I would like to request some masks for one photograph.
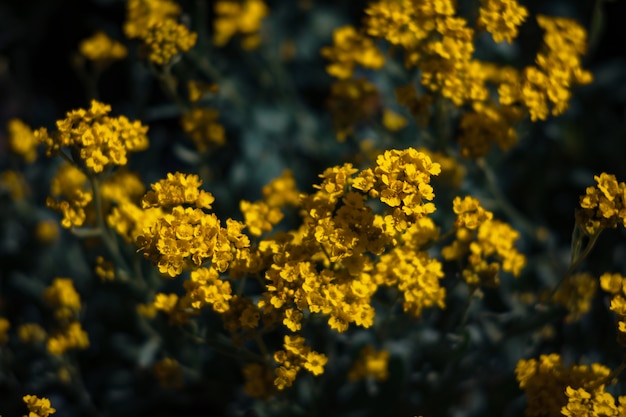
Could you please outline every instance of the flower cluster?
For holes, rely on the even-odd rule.
[[[463,276],[467,283],[473,286],[483,285],[494,286],[499,284],[499,271],[502,270],[518,276],[526,261],[524,256],[515,249],[515,242],[519,237],[519,233],[504,222],[497,220],[492,220],[493,214],[483,209],[474,197],[466,197],[462,200],[458,196],[453,203],[453,208],[458,217],[455,223],[457,228],[455,241],[442,249],[442,255],[447,260],[467,260],[467,265],[463,271]]]
[[[513,125],[529,115],[532,121],[545,120],[549,114],[560,115],[568,108],[572,86],[589,84],[593,76],[581,67],[581,57],[586,53],[586,31],[572,19],[537,16],[538,25],[546,31],[542,48],[536,56],[537,66],[528,66],[522,71],[481,61],[474,57],[474,43],[476,32],[464,17],[458,16],[455,3],[450,0],[430,0],[416,3],[410,0],[378,0],[370,3],[365,10],[366,16],[362,32],[350,25],[335,30],[333,46],[322,48],[322,55],[332,62],[326,67],[329,74],[345,82],[353,77],[355,64],[372,69],[380,69],[384,63],[383,55],[369,37],[386,39],[392,46],[391,52],[398,49],[404,52],[405,65],[408,69],[416,67],[420,70],[420,83],[428,92],[418,99],[414,86],[405,86],[398,97],[398,102],[407,106],[417,121],[427,119],[432,95],[438,95],[451,101],[457,107],[468,105],[471,110],[461,113],[459,141],[462,155],[473,158],[487,155],[494,142],[505,151],[518,141]],[[476,26],[491,33],[496,42],[506,41],[510,43],[517,37],[519,26],[528,18],[528,11],[515,0],[481,0]],[[333,106],[331,110],[337,120],[344,120],[336,129],[341,140],[352,133],[351,127],[364,118],[354,116],[350,119],[341,116],[342,107]],[[373,85],[370,90],[377,91]]]
[[[558,354],[542,355],[538,359],[520,360],[517,365],[515,371],[519,386],[527,394],[527,406],[525,412],[528,417],[538,416],[558,417],[564,415],[569,417],[586,415],[593,416],[613,416],[622,415],[623,409],[619,414],[613,396],[605,390],[606,384],[613,382],[607,379],[610,374],[610,369],[596,362],[591,365],[571,365],[566,367]],[[620,407],[624,400],[620,399]]]
[[[127,50],[125,46],[109,37],[106,33],[99,31],[89,38],[83,40],[79,45],[79,50],[80,54],[91,61],[104,63],[124,59],[127,55]]]
[[[581,210],[576,211],[576,217],[577,223],[587,235],[592,236],[607,228],[616,228],[619,223],[626,227],[626,184],[623,182],[618,182],[615,176],[606,173],[602,173],[598,176],[593,176],[598,186],[587,187],[585,195],[580,197],[580,202]]]
[[[388,350],[383,350],[377,351],[372,345],[367,345],[359,351],[359,356],[348,373],[348,379],[353,381],[370,377],[378,381],[385,381],[388,377],[388,364],[390,355]]]
[[[214,22],[214,31],[213,43],[218,46],[223,46],[227,44],[231,38],[237,35],[241,35],[241,46],[248,51],[257,48],[261,42],[261,37],[259,33],[263,20],[268,14],[268,9],[266,4],[261,0],[220,0],[215,3],[214,8],[216,16]]]
[[[197,267],[209,261],[221,272],[225,271],[233,257],[233,251],[247,247],[250,241],[241,234],[242,225],[235,221],[227,222],[227,228],[221,227],[220,221],[215,214],[208,214],[202,209],[210,209],[214,199],[210,193],[199,189],[201,182],[197,175],[176,174],[168,174],[168,178],[153,184],[150,191],[143,197],[142,204],[144,209],[157,208],[167,210],[162,217],[157,217],[154,222],[145,223],[142,231],[137,237],[137,244],[147,257],[157,264],[160,272],[171,277],[180,275],[189,262]],[[195,205],[190,207],[184,205]]]
[[[81,307],[80,297],[74,288],[72,279],[67,278],[55,278],[52,284],[44,291],[43,296],[47,303],[53,308],[58,327],[48,338],[47,343],[47,351],[51,354],[56,355],[60,355],[71,349],[86,349],[89,345],[89,339],[87,334],[82,328],[78,318]]]
[[[63,216],[61,223],[63,227],[68,228],[75,226],[82,226],[85,222],[87,218],[88,209],[93,199],[93,193],[87,186],[88,178],[82,171],[72,164],[68,163],[64,163],[59,167],[55,176],[51,182],[51,195],[47,198],[46,204],[49,208],[60,211]]]
[[[571,95],[571,86],[589,84],[592,80],[592,74],[581,67],[581,57],[586,53],[586,31],[576,21],[566,18],[561,18],[538,15],[537,20],[540,27],[546,31],[542,50],[537,55],[536,60],[537,66],[527,66],[512,84],[508,82],[501,84],[498,90],[501,104],[506,105],[521,103],[528,109],[532,121],[545,120],[550,113],[555,116],[561,114],[567,109]]]
[[[284,341],[284,350],[279,350],[274,353],[274,360],[279,366],[276,370],[276,378],[274,383],[279,390],[292,386],[298,372],[303,368],[315,375],[321,375],[324,371],[324,367],[328,360],[326,355],[316,352],[309,347],[305,345],[305,338],[297,336],[285,336]]]
[[[517,38],[518,32],[518,28],[524,21],[528,15],[528,10],[524,7],[519,5],[516,0],[481,0],[481,5],[479,12],[478,26],[483,27],[492,34],[494,41],[499,42],[506,41],[511,44],[513,39]]]
[[[225,131],[223,126],[218,122],[219,112],[213,109],[201,108],[195,107],[188,112],[184,113],[181,119],[181,125],[183,130],[194,142],[199,152],[204,153],[213,145],[223,145],[225,142]]]
[[[110,106],[92,99],[91,105],[88,110],[80,109],[68,112],[65,119],[57,121],[57,131],[50,135],[45,127],[35,131],[36,137],[47,146],[47,155],[57,154],[64,148],[70,148],[75,163],[86,166],[90,172],[97,173],[102,172],[105,167],[126,165],[128,161],[128,153],[144,150],[148,147],[147,128],[138,121],[131,122],[124,116],[112,117],[108,115],[111,110]]]
[[[321,52],[324,57],[332,62],[326,67],[329,74],[339,79],[347,79],[352,77],[356,65],[372,69],[380,69],[384,64],[385,60],[383,55],[372,40],[361,34],[352,26],[345,26],[335,30],[333,34],[333,46],[322,48]]]
[[[44,397],[40,398],[34,395],[24,395],[23,400],[26,405],[28,409],[29,413],[28,417],[47,417],[56,412],[56,409],[51,407],[50,399]]]
[[[35,136],[33,130],[25,123],[21,119],[13,118],[7,123],[8,143],[10,151],[19,156],[27,163],[33,163],[37,157],[37,151],[36,149],[39,144],[39,142]]]
[[[568,277],[564,281],[553,295],[553,301],[561,305],[567,309],[569,313],[566,319],[567,323],[577,320],[591,309],[593,299],[595,295],[598,286],[597,279],[588,273],[579,273]]]
[[[197,34],[189,31],[187,27],[177,22],[177,19],[181,13],[181,8],[176,2],[169,0],[129,0],[127,4],[127,12],[124,32],[128,38],[140,38],[146,46],[149,60],[158,65],[166,65],[176,56],[191,49],[196,44]]]
[[[197,40],[197,34],[188,30],[186,26],[178,23],[172,19],[167,19],[155,23],[150,26],[143,38],[144,43],[148,50],[148,59],[152,62],[158,65],[166,65],[176,56],[191,49],[195,44]]]
[[[617,328],[618,332],[617,342],[626,347],[626,293],[624,285],[626,285],[626,277],[625,277],[618,273],[605,273],[600,278],[600,285],[603,290],[611,294],[612,296],[610,303],[610,310],[618,316]]]

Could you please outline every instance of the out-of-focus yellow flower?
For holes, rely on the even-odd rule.
[[[9,320],[3,317],[0,317],[0,346],[4,344],[8,341],[8,331],[10,328],[10,324]]]
[[[59,228],[57,222],[53,220],[45,220],[37,223],[35,231],[35,235],[39,241],[44,244],[49,244],[54,242],[58,239],[59,235]]]
[[[36,149],[39,144],[39,142],[35,136],[33,130],[25,123],[21,119],[13,118],[7,123],[8,139],[8,143],[10,151],[18,155],[27,163],[31,163],[35,161],[37,157],[37,151]]]
[[[370,377],[378,381],[385,381],[388,377],[388,363],[390,355],[388,351],[384,350],[377,351],[372,345],[366,345],[360,352],[358,358],[353,365],[348,374],[348,379],[355,380],[364,379]]]
[[[214,22],[214,30],[213,43],[218,46],[223,46],[227,44],[231,38],[237,35],[242,35],[241,44],[244,49],[249,50],[257,48],[261,42],[261,38],[259,34],[263,18],[268,15],[268,9],[265,3],[261,0],[244,0],[240,1],[232,0],[216,1],[214,8],[216,16]]]
[[[108,35],[103,32],[99,31],[92,36],[80,42],[79,47],[80,54],[91,61],[97,61],[102,63],[106,62],[110,62],[123,59],[127,56],[127,50],[125,46],[109,37]]]

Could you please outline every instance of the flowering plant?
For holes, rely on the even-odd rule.
[[[616,230],[626,226],[626,186],[615,164],[579,170],[549,159],[552,152],[565,153],[570,137],[598,82],[587,61],[595,26],[514,0],[483,0],[469,4],[447,0],[371,0],[360,4],[312,2],[128,0],[77,12],[93,17],[111,9],[124,18],[93,20],[90,34],[73,43],[70,62],[82,96],[59,100],[49,109],[45,98],[35,98],[7,123],[0,172],[4,243],[0,247],[0,412],[15,415],[167,415],[190,411],[233,416],[430,415],[626,416],[626,388],[618,381],[626,362],[621,350],[626,344],[626,272],[617,261],[625,246]],[[548,195],[577,175],[572,195],[550,208]],[[610,242],[616,259],[598,257]],[[580,149],[580,164],[594,155]]]

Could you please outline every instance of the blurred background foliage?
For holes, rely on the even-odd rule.
[[[555,351],[570,360],[598,361],[612,367],[620,363],[623,353],[616,343],[613,319],[602,297],[596,297],[591,312],[575,323],[552,325],[555,317],[535,312],[514,295],[553,287],[568,265],[575,208],[583,191],[601,171],[626,180],[626,62],[623,21],[626,1],[539,0],[523,2],[533,16],[539,13],[572,17],[589,30],[589,50],[583,64],[595,74],[593,84],[576,89],[568,112],[545,122],[522,124],[519,144],[507,152],[493,150],[486,160],[496,178],[490,181],[475,160],[461,161],[467,171],[462,191],[480,197],[486,206],[524,232],[521,250],[529,257],[522,278],[504,280],[498,290],[489,290],[472,307],[466,332],[445,334],[444,342],[431,323],[443,328],[461,314],[467,294],[460,289],[452,293],[445,311],[427,311],[420,320],[400,319],[390,330],[390,378],[383,383],[348,384],[344,371],[355,354],[352,348],[370,342],[372,335],[358,329],[336,336],[325,352],[335,361],[318,380],[306,375],[290,394],[262,406],[240,392],[241,372],[236,362],[216,352],[200,349],[164,320],[158,327],[167,350],[188,366],[185,372],[204,376],[180,390],[163,389],[153,377],[149,361],[155,350],[148,333],[134,317],[135,304],[142,298],[124,286],[98,281],[92,271],[97,249],[63,229],[57,242],[46,243],[36,238],[38,223],[59,217],[44,205],[58,160],[42,158],[34,165],[20,166],[6,154],[6,131],[0,131],[0,162],[4,169],[21,169],[27,181],[28,202],[15,203],[5,191],[0,193],[0,315],[22,321],[46,322],[46,307],[37,302],[46,282],[57,276],[70,276],[86,304],[83,319],[92,346],[61,365],[14,345],[11,358],[3,352],[0,367],[0,411],[6,416],[22,414],[21,395],[37,391],[51,398],[59,416],[166,416],[196,413],[209,416],[299,415],[358,416],[522,416],[524,404],[513,373],[517,359]],[[129,58],[111,65],[102,75],[97,88],[99,100],[111,104],[115,112],[149,125],[150,150],[134,156],[132,163],[147,185],[176,170],[199,173],[216,198],[215,211],[220,218],[237,217],[239,201],[260,199],[262,186],[287,168],[292,169],[300,189],[308,192],[324,168],[345,162],[366,163],[362,140],[376,135],[375,127],[366,125],[344,143],[337,142],[327,106],[331,82],[319,49],[332,43],[332,30],[344,24],[360,25],[367,2],[352,0],[267,1],[270,13],[263,23],[261,48],[247,52],[232,44],[220,49],[210,44],[212,1],[179,1],[199,39],[198,50],[208,56],[220,91],[214,102],[226,131],[226,144],[200,157],[179,127],[180,112],[139,56],[138,45],[123,38],[124,0],[4,0],[0,2],[0,126],[17,116],[32,126],[51,126],[69,110],[87,106],[90,98],[76,63],[77,44],[100,29],[129,47]],[[489,38],[479,39],[477,49],[482,58],[520,67],[533,61],[542,34],[535,23],[527,23],[514,46],[494,44]],[[604,233],[583,268],[596,276],[608,271],[626,273],[626,236],[622,229]],[[434,145],[413,122],[409,128],[376,143],[390,149]],[[400,85],[391,69],[372,77],[384,92],[385,107],[393,105],[393,88]],[[78,388],[56,383],[60,370],[80,372],[83,384]],[[182,79],[198,71],[193,61],[185,59],[174,70]],[[496,204],[496,194],[501,192],[515,210],[514,216]],[[626,383],[616,385],[616,394],[626,394]],[[459,7],[476,7],[477,1],[462,2]]]

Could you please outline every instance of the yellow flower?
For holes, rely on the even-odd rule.
[[[233,36],[240,35],[242,36],[241,44],[244,49],[249,50],[257,48],[261,41],[259,34],[263,19],[268,15],[268,9],[265,3],[261,0],[244,0],[240,1],[228,0],[221,0],[216,2],[214,7],[215,13],[213,43],[218,46],[225,46]]]
[[[605,273],[600,276],[600,285],[603,290],[612,294],[617,294],[623,291],[623,288],[625,277],[618,273],[610,274],[612,273]]]
[[[35,230],[35,235],[40,242],[45,244],[49,244],[54,242],[58,239],[59,235],[59,228],[57,222],[53,220],[45,220],[37,223]]]
[[[65,119],[57,121],[57,131],[50,135],[45,127],[35,131],[35,136],[46,145],[48,156],[58,153],[63,147],[71,147],[79,160],[74,162],[78,164],[83,164],[94,173],[102,172],[104,168],[113,165],[126,165],[128,161],[128,153],[144,150],[148,147],[147,128],[138,121],[131,122],[125,116],[113,117],[107,116],[112,107],[92,99],[91,105],[88,110],[80,109],[68,112]]]
[[[76,349],[87,349],[89,346],[89,338],[87,333],[82,328],[80,322],[72,322],[65,326],[59,331],[54,333],[48,338],[46,347],[48,352],[53,355],[61,355],[69,350]]]
[[[348,373],[348,379],[353,381],[370,377],[378,381],[385,381],[388,377],[388,363],[390,355],[388,351],[383,349],[379,351],[370,345],[366,345],[359,353],[359,356]]]
[[[19,119],[15,118],[8,121],[7,125],[9,150],[22,158],[27,163],[31,163],[35,161],[37,157],[37,151],[36,149],[39,144],[39,142],[35,136],[33,131],[29,126]]]
[[[127,13],[126,20],[124,24],[124,32],[128,38],[145,37],[150,27],[156,23],[169,18],[176,18],[181,12],[180,6],[175,1],[169,0],[129,0],[127,3]]]
[[[47,336],[46,332],[39,324],[35,323],[26,323],[19,326],[17,330],[18,337],[22,343],[28,344],[29,343],[35,344],[42,343],[46,340]]]
[[[148,59],[158,65],[166,65],[176,56],[191,49],[195,44],[197,40],[197,34],[188,30],[186,26],[178,23],[173,19],[164,19],[166,20],[156,22],[149,27],[147,32],[143,38],[144,42],[148,49]]]
[[[0,191],[7,192],[12,199],[16,201],[21,200],[29,193],[29,188],[27,183],[22,173],[12,170],[7,170],[0,172]]]
[[[181,119],[181,123],[183,130],[194,142],[199,152],[205,152],[213,145],[223,145],[225,142],[225,132],[224,127],[218,122],[219,112],[213,109],[193,108],[191,111],[184,113]]]
[[[96,265],[94,271],[99,278],[103,281],[109,281],[115,279],[115,272],[114,265],[110,261],[106,261],[101,255],[96,258]]]
[[[360,65],[366,68],[379,69],[384,65],[385,60],[383,55],[376,46],[372,40],[357,32],[353,26],[345,26],[335,30],[333,34],[333,46],[326,47],[322,48],[321,55],[332,62],[327,67],[327,72],[334,77],[341,79],[347,79],[352,77],[355,65]]]
[[[383,118],[382,122],[385,127],[391,131],[395,132],[400,130],[407,126],[407,121],[404,117],[397,113],[389,109],[385,109],[383,112]]]
[[[274,225],[278,224],[283,218],[282,212],[277,208],[270,208],[265,202],[261,201],[253,203],[243,200],[240,203],[240,209],[244,216],[245,222],[251,234],[255,236],[260,236],[265,232],[270,232]]]
[[[51,407],[50,399],[44,397],[40,398],[34,395],[26,395],[22,398],[27,407],[30,413],[28,417],[47,417],[51,414],[55,414],[56,409]]]
[[[495,42],[499,42],[506,41],[510,43],[518,36],[518,28],[524,21],[528,15],[528,10],[524,7],[519,5],[516,0],[481,0],[481,5],[479,11],[478,25],[484,28],[491,33]]]
[[[55,317],[60,320],[67,320],[75,317],[81,308],[81,303],[79,295],[74,288],[73,281],[69,278],[55,278],[52,284],[44,290],[43,297],[48,304],[55,309]]]
[[[109,37],[104,32],[100,31],[95,33],[92,37],[83,40],[79,45],[79,51],[84,57],[92,61],[108,62],[118,60],[125,58],[127,54],[127,50],[125,46]]]

